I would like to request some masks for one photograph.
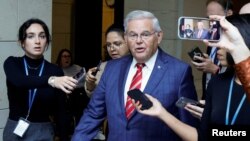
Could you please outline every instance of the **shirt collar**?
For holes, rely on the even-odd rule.
[[[151,58],[147,61],[145,63],[145,67],[150,68],[148,69],[153,70],[154,64],[155,64],[158,53],[158,51],[159,53],[158,48],[155,53],[154,53],[152,57],[151,55]],[[137,62],[134,57],[131,65],[131,67],[132,65],[134,69],[135,68],[137,63]]]

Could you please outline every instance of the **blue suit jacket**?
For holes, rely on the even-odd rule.
[[[205,29],[204,28],[200,38],[198,36],[198,31],[200,30],[195,30],[194,34],[193,35],[195,39],[210,39],[210,34],[208,30]]]
[[[109,129],[108,141],[164,141],[168,140],[171,141],[180,140],[178,136],[160,120],[154,117],[143,115],[135,111],[129,121],[127,120],[125,115],[124,92],[124,88],[127,76],[132,61],[132,57],[131,55],[122,58],[113,60],[108,62],[100,81],[93,94],[88,106],[85,110],[81,119],[75,130],[72,141],[90,141],[97,133],[99,127],[105,117],[107,116]],[[193,99],[197,99],[196,91],[195,90],[191,68],[189,65],[165,53],[160,48],[159,51],[154,68],[146,86],[144,92],[149,94],[158,99],[167,110],[175,116],[186,123],[196,126],[198,122],[197,118],[192,117],[191,114],[184,110],[176,107],[175,104],[179,97],[183,96],[188,97]]]

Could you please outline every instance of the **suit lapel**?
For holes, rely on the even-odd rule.
[[[160,49],[159,48],[159,53],[156,60],[154,67],[154,68],[149,79],[147,83],[144,91],[148,93],[152,93],[153,91],[157,86],[160,82],[163,77],[164,73],[165,74],[168,67],[167,65],[168,59],[166,59],[170,56],[163,55],[163,51]]]

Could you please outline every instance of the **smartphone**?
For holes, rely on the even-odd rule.
[[[181,16],[183,17],[179,17],[178,22],[178,36],[180,39],[189,40],[203,40],[205,39],[211,41],[218,41],[220,40],[221,32],[221,27],[219,21],[212,20],[207,18],[195,17],[187,17]]]
[[[82,68],[77,74],[72,77],[77,80],[79,82],[84,78],[86,73],[85,68]]]
[[[205,57],[203,54],[203,52],[198,48],[200,47],[197,47],[193,48],[190,52],[189,50],[188,54],[192,60],[198,63],[201,63],[202,61],[197,59],[196,60],[194,56]]]
[[[140,102],[142,105],[141,110],[150,109],[148,108],[152,107],[153,104],[152,103],[145,94],[138,89],[132,89],[134,90],[130,90],[127,92],[128,96],[130,96],[133,100],[134,98],[135,102],[140,101]]]
[[[189,103],[193,105],[199,106],[200,107],[204,107],[204,105],[195,100],[188,98],[184,97],[180,97],[176,103],[175,103],[177,107],[182,108],[184,108],[185,107],[187,103]]]
[[[97,68],[95,72],[92,72],[92,75],[95,76],[96,76],[97,72],[100,71],[100,67],[102,62],[100,59],[99,65],[98,63]]]

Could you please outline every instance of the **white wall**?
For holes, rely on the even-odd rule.
[[[19,46],[17,42],[17,35],[19,26],[25,21],[30,18],[34,17],[42,19],[49,26],[50,32],[52,25],[52,0],[0,0],[0,79],[1,77],[0,86],[0,141],[2,140],[2,132],[5,125],[8,114],[8,101],[6,89],[6,78],[3,69],[3,63],[5,59],[9,56],[21,56],[24,54],[22,50]],[[51,49],[46,51],[45,58],[50,61],[51,57]]]

